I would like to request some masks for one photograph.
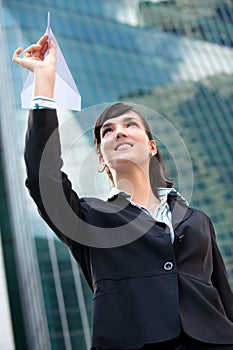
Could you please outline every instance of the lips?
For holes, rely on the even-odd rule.
[[[133,146],[131,143],[127,142],[122,142],[124,143],[120,143],[116,146],[115,150],[124,150],[129,148]]]

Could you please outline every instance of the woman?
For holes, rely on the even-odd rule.
[[[44,58],[48,45],[48,38],[45,34],[36,44],[29,47],[24,51],[24,57],[20,59],[21,47],[14,52],[13,61],[34,72],[34,98],[29,115],[29,121],[26,139],[25,157],[27,168],[27,179],[26,184],[43,218],[63,242],[67,244],[83,272],[90,287],[94,291],[93,306],[93,324],[92,345],[93,349],[226,349],[233,349],[233,311],[232,294],[226,275],[226,271],[216,243],[213,226],[209,218],[202,212],[189,207],[184,199],[172,188],[172,184],[165,177],[161,156],[147,124],[141,115],[130,106],[120,103],[108,107],[97,120],[94,129],[94,138],[101,166],[108,174],[114,188],[107,202],[94,198],[81,198],[72,190],[70,181],[61,170],[60,148],[57,117],[53,104],[53,96],[56,67],[56,47],[51,39],[49,43],[49,54]],[[69,220],[59,197],[60,186],[77,220]],[[52,147],[45,151],[45,146],[53,138]]]

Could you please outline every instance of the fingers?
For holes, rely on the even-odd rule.
[[[45,55],[43,54],[47,51],[48,45],[47,40],[48,42],[48,35],[46,34],[40,38],[36,44],[33,44],[28,47],[24,50],[24,55],[25,57],[29,57],[33,55],[34,57],[38,57],[41,55]],[[21,53],[22,52],[22,48],[18,48],[14,53],[13,55],[13,59],[15,62],[15,58],[18,62],[18,57]],[[42,52],[39,52],[40,51]]]
[[[43,46],[48,40],[48,36],[49,35],[45,34],[38,40],[37,44]]]
[[[21,60],[19,57],[19,56],[23,50],[20,46],[19,48],[16,49],[13,54],[12,61],[18,64],[20,64],[20,60]]]
[[[47,50],[49,45],[48,46],[48,41],[47,41],[41,46],[40,55],[44,56],[44,55]]]
[[[49,49],[50,55],[52,53],[56,53],[56,49],[57,49],[56,45],[52,39],[50,39],[49,42]]]
[[[56,46],[53,40],[51,39],[50,39],[48,44],[48,35],[46,34],[41,37],[36,44],[33,44],[29,46],[24,50],[20,47],[15,50],[13,54],[12,61],[30,70],[34,71],[35,65],[34,61],[44,61],[46,51],[47,51],[49,47],[49,54],[48,54],[44,63],[47,67],[48,63],[50,65],[56,66]],[[23,56],[21,59],[20,55],[23,51]]]
[[[39,57],[39,53],[41,49],[41,45],[37,44],[32,44],[34,45],[31,45],[24,50],[24,55],[25,57],[29,57],[33,55],[37,57]]]

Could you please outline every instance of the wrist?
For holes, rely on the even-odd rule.
[[[40,72],[36,73],[35,71],[34,76],[34,87],[33,96],[46,96],[50,98],[53,98],[54,96],[54,91],[56,72],[53,72],[49,71],[49,73],[45,72],[41,72],[41,69]]]

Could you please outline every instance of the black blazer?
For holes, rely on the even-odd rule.
[[[226,271],[216,243],[214,229],[209,217],[200,211],[186,206],[175,194],[170,194],[167,199],[171,209],[175,238],[173,245],[165,225],[157,222],[136,207],[131,205],[121,194],[107,202],[93,198],[83,198],[79,199],[66,175],[61,170],[62,165],[59,136],[57,129],[58,124],[55,110],[31,110],[26,138],[25,159],[27,167],[27,176],[26,185],[39,210],[40,214],[61,240],[67,244],[76,260],[79,264],[93,293],[93,323],[92,346],[107,348],[136,348],[148,343],[162,342],[177,337],[182,329],[189,335],[198,340],[215,344],[233,344],[233,304],[232,293],[227,280]],[[48,139],[51,144],[49,148],[45,149]]]

